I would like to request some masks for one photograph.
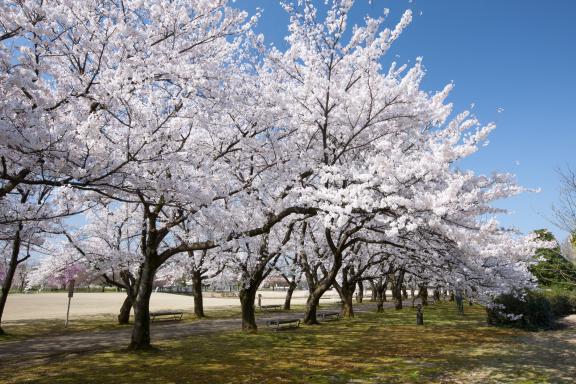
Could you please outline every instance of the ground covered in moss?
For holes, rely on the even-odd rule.
[[[263,330],[256,334],[245,334],[235,331],[195,336],[178,340],[156,342],[159,351],[142,353],[129,353],[121,350],[62,356],[56,358],[0,366],[0,382],[7,383],[222,383],[547,383],[572,383],[576,374],[576,330],[573,326],[561,330],[532,333],[518,330],[489,327],[485,325],[485,311],[481,306],[466,307],[466,315],[459,317],[452,302],[426,307],[424,326],[415,326],[415,309],[409,308],[399,311],[389,309],[382,313],[361,313],[351,320],[345,320],[278,332]]]

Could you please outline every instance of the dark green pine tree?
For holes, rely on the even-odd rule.
[[[559,244],[552,249],[544,248],[538,249],[535,256],[540,260],[537,264],[533,265],[530,269],[532,273],[537,279],[539,284],[546,287],[558,287],[566,289],[576,289],[576,266],[562,256]],[[540,240],[549,241],[554,241],[558,244],[553,234],[549,231],[545,229],[535,230],[535,232]]]

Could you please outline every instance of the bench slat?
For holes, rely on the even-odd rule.
[[[268,320],[266,323],[269,328],[273,328],[276,330],[280,329],[281,324],[282,325],[286,325],[294,324],[296,325],[290,325],[294,327],[299,327],[300,323],[300,318],[293,318],[291,319],[276,319]]]

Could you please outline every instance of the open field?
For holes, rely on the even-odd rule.
[[[46,293],[11,294],[8,299],[3,321],[8,322],[18,320],[51,319],[64,319],[66,314],[66,308],[68,300],[66,292]],[[108,292],[106,293],[75,293],[71,303],[70,314],[70,319],[73,320],[88,316],[101,315],[117,315],[126,295],[125,293]],[[192,296],[164,293],[153,293],[151,297],[150,310],[175,309],[193,312],[194,305]],[[208,309],[232,307],[240,307],[240,302],[238,298],[230,297],[224,298],[204,297],[204,307]],[[282,291],[261,291],[263,304],[282,304],[286,293]],[[296,291],[293,296],[292,303],[297,305],[306,303],[307,291]],[[327,292],[326,297],[332,297],[322,302],[338,301],[336,292]]]
[[[116,317],[126,294],[113,292],[103,293],[75,293],[72,302],[70,313],[70,322],[68,328],[64,328],[64,323],[67,300],[67,293],[52,293],[10,294],[2,325],[7,334],[0,338],[0,344],[21,339],[40,336],[69,335],[77,332],[126,330],[130,329],[132,325],[118,325]],[[151,310],[174,309],[182,310],[186,313],[183,318],[184,323],[192,322],[197,320],[193,313],[194,306],[192,296],[164,293],[153,293],[151,299]],[[210,318],[228,318],[240,316],[240,306],[239,299],[234,297],[226,298],[204,297],[205,314]],[[261,291],[263,305],[270,304],[283,304],[285,291]],[[294,309],[302,308],[305,302],[307,291],[295,291],[291,302]],[[321,303],[327,304],[337,301],[336,292],[328,291]]]
[[[478,306],[466,307],[466,316],[456,315],[453,303],[446,303],[425,308],[425,327],[414,325],[414,311],[411,307],[398,312],[389,308],[383,314],[363,313],[353,319],[276,333],[264,330],[252,336],[236,331],[225,331],[154,343],[160,351],[147,353],[129,354],[115,347],[106,352],[74,354],[22,364],[17,367],[4,366],[0,368],[0,381],[4,383],[133,383],[138,382],[165,383],[572,383],[576,373],[576,330],[573,317],[571,326],[562,330],[532,333],[517,330],[486,327],[484,309]]]

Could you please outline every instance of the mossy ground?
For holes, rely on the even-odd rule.
[[[485,325],[485,311],[481,306],[466,307],[466,316],[457,316],[454,303],[445,303],[425,308],[425,326],[415,326],[415,312],[411,307],[398,312],[390,308],[381,314],[363,313],[351,320],[345,320],[280,332],[261,331],[257,334],[245,334],[235,331],[195,336],[183,339],[157,342],[158,351],[143,353],[128,353],[121,350],[60,357],[56,360],[0,368],[0,382],[9,383],[199,383],[474,383],[570,383],[576,377],[575,330],[571,329],[560,331],[533,333],[510,329],[493,328]]]

